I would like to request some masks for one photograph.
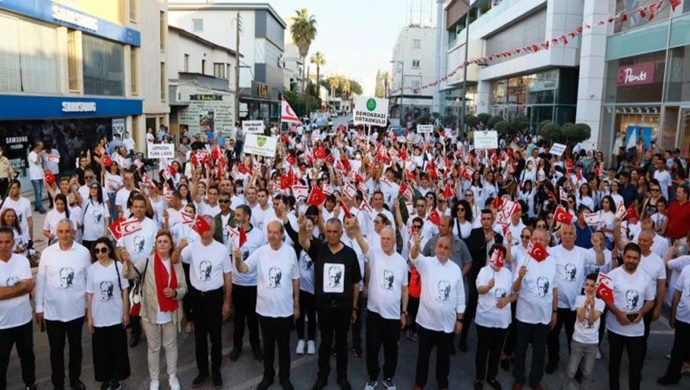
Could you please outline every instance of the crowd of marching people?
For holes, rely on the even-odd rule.
[[[277,380],[283,389],[294,389],[290,376],[292,330],[296,329],[296,354],[319,355],[313,390],[327,387],[334,354],[337,381],[341,389],[350,390],[348,363],[349,356],[366,359],[366,389],[395,389],[401,335],[418,344],[413,389],[424,389],[431,380],[442,390],[450,387],[451,354],[467,353],[471,333],[476,339],[474,389],[500,389],[499,368],[513,373],[512,389],[542,389],[543,374],[562,376],[562,388],[590,388],[595,361],[607,357],[609,389],[620,389],[622,353],[627,353],[628,388],[639,389],[642,375],[659,374],[657,385],[679,384],[682,373],[690,371],[690,257],[688,253],[690,210],[687,164],[678,150],[662,150],[642,142],[627,151],[619,144],[608,162],[602,152],[571,145],[562,153],[551,153],[549,144],[527,133],[500,140],[498,149],[474,150],[471,139],[442,128],[426,135],[410,130],[406,136],[344,127],[311,133],[293,128],[279,134],[275,157],[242,154],[241,139],[208,134],[183,135],[174,158],[160,159],[155,174],[132,155],[134,144],[104,137],[76,159],[73,172],[61,175],[49,140],[35,140],[27,158],[35,201],[28,201],[6,158],[0,155],[0,389],[4,389],[12,348],[16,346],[26,389],[36,389],[33,322],[47,333],[53,389],[86,389],[82,379],[82,331],[92,334],[94,379],[106,390],[119,390],[130,375],[129,352],[145,338],[151,390],[159,389],[163,380],[173,390],[211,385],[222,389],[222,323],[232,318],[232,362],[247,354],[263,363],[263,378],[256,389],[267,389]],[[645,360],[652,322],[665,319],[676,332],[666,373],[645,372]],[[178,332],[194,333],[197,375],[190,384],[177,380]],[[34,278],[28,258],[35,257],[34,240],[46,240]],[[32,212],[46,213],[42,227],[34,227]],[[169,135],[163,130],[146,135],[152,143]],[[166,375],[160,375],[160,349],[164,349]],[[434,368],[428,367],[435,347]],[[599,347],[608,337],[608,351]],[[44,186],[49,210],[44,209]],[[244,348],[246,330],[249,348]]]

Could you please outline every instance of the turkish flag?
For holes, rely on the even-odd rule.
[[[497,195],[494,199],[492,203],[495,209],[500,210],[502,205],[503,205],[503,201],[502,197]]]
[[[445,187],[443,192],[442,195],[444,199],[450,199],[454,197],[452,188],[448,183]]]
[[[541,244],[532,242],[531,244],[530,242],[530,250],[529,254],[532,258],[538,262],[540,262],[546,259],[549,255],[545,247]]]
[[[439,226],[441,221],[440,218],[440,216],[436,209],[435,209],[431,211],[428,216],[428,220],[434,224],[434,225]]]
[[[285,174],[281,176],[280,182],[280,186],[281,190],[289,189],[291,187],[292,183],[292,179],[289,174]]]
[[[416,173],[412,170],[410,170],[406,169],[406,176],[407,180],[412,180],[412,181],[416,180]]]
[[[604,273],[599,273],[597,277],[596,286],[595,284],[596,291],[596,295],[607,303],[614,304],[614,297],[613,282],[609,276]]]
[[[636,209],[634,204],[631,204],[627,209],[623,217],[623,219],[627,219],[629,221],[635,220],[635,221],[639,220],[639,217]]]
[[[239,229],[239,247],[241,248],[247,241],[247,236],[245,230],[243,226],[240,226]]]
[[[571,160],[567,160],[566,163],[566,169],[570,171],[570,170],[574,169],[574,162]]]
[[[578,168],[576,172],[576,175],[578,182],[583,180],[582,169],[580,168]]]
[[[115,239],[117,240],[142,229],[141,225],[137,219],[132,217],[133,218],[125,219],[124,217],[120,217],[113,222],[109,227],[109,230]]]
[[[563,207],[562,206],[558,206],[554,214],[554,221],[566,224],[571,224],[573,220],[573,216]]]
[[[297,159],[295,155],[296,154],[291,153],[286,157],[286,161],[291,165],[293,165],[297,163]]]
[[[403,148],[401,148],[398,152],[398,158],[403,161],[406,161],[407,159],[407,153],[405,149]]]
[[[327,153],[326,155],[326,151],[324,147],[319,147],[314,150],[314,158],[319,159],[326,159]]]
[[[364,178],[358,173],[354,173],[354,175],[353,177],[356,183],[362,183],[364,182]]]
[[[341,197],[341,207],[344,212],[346,218],[351,218],[352,216],[351,212],[350,212],[349,208],[345,203],[343,199]]]
[[[681,0],[670,0],[671,6],[673,11],[675,11],[678,6],[680,6],[681,2]]]
[[[50,186],[52,186],[56,181],[55,175],[51,173],[45,173],[44,176],[44,182]]]
[[[491,265],[497,268],[502,268],[504,265],[503,252],[500,250],[496,249],[492,254],[492,255],[489,261],[490,265]]]
[[[332,154],[329,154],[325,159],[327,163],[331,164],[332,166],[335,162],[335,159]]]
[[[112,159],[108,156],[107,155],[103,157],[102,160],[105,167],[111,167],[113,163]]]
[[[321,188],[315,186],[312,190],[307,200],[307,204],[315,206],[318,206],[325,202],[327,196],[326,195]]]
[[[201,236],[205,235],[204,234],[212,229],[210,225],[206,220],[205,218],[197,216],[194,221],[191,227],[191,228]]]

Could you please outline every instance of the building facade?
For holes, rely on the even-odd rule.
[[[139,54],[142,38],[137,26],[146,22],[138,12],[137,1],[117,0],[98,2],[87,1],[5,0],[0,3],[0,24],[3,36],[0,42],[0,141],[13,165],[20,173],[21,180],[28,183],[27,153],[32,143],[38,141],[49,143],[60,152],[60,174],[65,174],[75,169],[75,163],[79,154],[91,148],[99,137],[111,138],[113,133],[134,130],[132,126],[142,119],[142,87],[140,83]]]
[[[236,48],[236,29],[238,16],[241,29],[240,36],[239,51],[242,55],[240,70],[240,119],[252,119],[275,120],[280,117],[280,97],[284,89],[283,63],[285,23],[271,6],[266,3],[253,4],[233,3],[211,0],[169,0],[169,24],[191,32],[217,45],[228,48]]]
[[[431,114],[433,95],[432,89],[417,89],[435,79],[437,58],[436,53],[436,28],[429,26],[411,25],[402,29],[394,46],[391,62],[391,80],[389,97],[390,101],[390,118],[404,119],[401,123],[408,122],[426,114]]]
[[[173,26],[169,26],[168,42],[169,54],[168,71],[170,87],[169,91],[171,112],[170,117],[171,130],[179,130],[180,135],[186,132],[193,134],[214,130],[228,136],[234,130],[235,90],[236,54],[234,50],[217,45],[190,32]]]

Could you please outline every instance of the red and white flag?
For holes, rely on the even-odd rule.
[[[343,188],[343,194],[349,198],[354,199],[357,194],[357,189],[353,184],[348,181],[349,182],[346,182]]]
[[[623,220],[625,216],[627,211],[625,205],[623,204],[625,203],[621,201],[617,207],[614,217],[620,220]]]
[[[182,223],[190,227],[193,225],[194,221],[194,216],[191,214],[190,214],[183,211],[181,213]]]
[[[281,122],[301,123],[300,119],[297,116],[287,101],[283,97],[281,100]]]
[[[209,223],[208,223],[204,217],[201,217],[197,215],[191,227],[191,228],[201,236],[205,235],[204,234],[212,229]]]
[[[293,185],[292,188],[293,194],[295,197],[297,201],[305,200],[308,198],[309,194],[309,187],[306,185]]]
[[[138,220],[134,217],[127,219],[120,217],[113,222],[109,227],[109,231],[116,240],[118,240],[124,237],[137,231],[142,230],[142,227]]]
[[[595,287],[596,291],[596,295],[607,303],[614,304],[614,296],[613,281],[609,276],[604,273],[598,273],[597,279]]]
[[[590,213],[584,214],[584,218],[587,225],[590,226],[594,227],[598,227],[601,221],[601,213],[599,212],[593,212],[595,213]]]
[[[573,215],[568,212],[564,207],[560,206],[558,206],[554,214],[554,221],[559,222],[565,224],[571,224],[573,219]]]
[[[530,242],[529,247],[528,245],[529,254],[532,258],[538,262],[544,261],[549,255],[545,247],[542,245],[538,243]]]
[[[502,268],[504,265],[503,253],[500,249],[495,249],[491,256],[489,261],[490,265],[491,265],[497,268]]]
[[[327,196],[323,191],[321,188],[315,186],[312,190],[307,199],[307,204],[317,206],[325,202]]]
[[[441,219],[439,214],[435,209],[431,211],[428,216],[428,220],[432,223],[437,226],[439,226],[441,222]]]

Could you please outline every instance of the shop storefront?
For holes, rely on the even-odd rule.
[[[251,91],[247,89],[241,90],[240,103],[240,119],[280,121],[280,94],[282,90],[276,87],[272,87],[265,83],[256,81],[252,81],[252,86]]]
[[[561,68],[548,70],[532,74],[517,76],[491,81],[489,115],[500,115],[509,120],[517,116],[526,116],[530,118],[530,126],[534,129],[541,121],[548,120],[562,124],[570,122],[575,122],[578,84],[578,69],[570,68]]]
[[[31,188],[28,180],[27,156],[32,143],[39,140],[51,144],[61,155],[59,166],[62,175],[75,169],[77,155],[93,146],[98,138],[105,136],[112,140],[113,131],[120,132],[124,130],[126,123],[131,123],[131,117],[142,114],[142,101],[138,99],[116,99],[87,97],[81,98],[29,96],[15,95],[0,95],[0,139],[13,166],[19,172],[23,187]]]

